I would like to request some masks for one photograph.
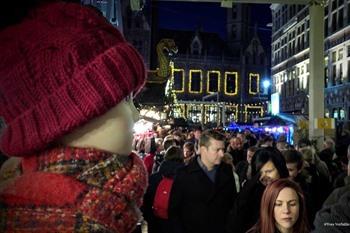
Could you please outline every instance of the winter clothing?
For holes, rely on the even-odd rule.
[[[7,27],[0,32],[0,114],[4,119],[7,126],[4,130],[1,141],[1,150],[6,154],[12,156],[28,156],[47,147],[50,143],[96,117],[102,115],[132,93],[138,92],[145,82],[145,68],[141,57],[132,46],[127,43],[120,32],[107,22],[105,18],[93,9],[73,3],[54,2],[42,5],[31,10],[21,23]]]
[[[146,169],[148,173],[149,176],[150,174],[151,176],[153,167],[154,161],[155,153],[150,153],[146,155],[143,159]]]
[[[242,161],[237,164],[236,169],[235,168],[237,175],[238,173],[240,183],[243,188],[243,186],[244,184],[251,179],[251,165],[245,160],[246,161]]]
[[[335,202],[324,205],[322,209],[317,213],[315,221],[314,220],[315,229],[312,233],[348,233],[350,228],[350,193],[349,186],[341,188],[334,191],[331,195],[338,196],[337,199],[334,199]]]
[[[236,166],[239,162],[244,161],[246,160],[246,156],[247,152],[245,150],[233,149],[230,145],[227,150],[227,151],[232,157],[234,166]]]
[[[94,149],[73,148],[67,147],[46,151],[36,156],[23,158],[21,163],[22,175],[16,178],[2,190],[0,196],[1,210],[0,232],[115,232],[126,233],[132,231],[140,217],[138,208],[141,204],[147,181],[147,175],[143,163],[135,153],[128,156],[122,156]]]
[[[188,165],[179,169],[175,178],[170,197],[169,215],[172,226],[172,232],[177,233],[211,233],[215,232],[220,233],[225,233],[225,226],[229,210],[236,196],[235,184],[232,171],[232,167],[228,164],[222,163],[217,168],[215,183],[210,180],[198,163],[197,159],[193,159]]]
[[[9,25],[0,31],[0,115],[4,118],[6,125],[0,141],[1,150],[7,155],[20,157],[17,170],[1,173],[6,175],[5,181],[0,183],[0,232],[108,232],[131,233],[140,217],[139,207],[147,184],[147,174],[142,161],[135,154],[119,155],[91,148],[55,147],[60,139],[67,134],[72,133],[82,126],[103,115],[133,93],[138,93],[145,81],[145,68],[141,57],[132,46],[127,43],[120,32],[93,8],[83,6],[79,4],[56,1],[45,1],[29,11],[27,15],[17,24]],[[13,162],[16,157],[11,157],[9,163]]]
[[[261,173],[257,173],[252,179],[246,182],[234,203],[233,207],[229,214],[227,228],[228,232],[235,233],[245,233],[258,221],[260,212],[260,208],[261,198],[266,187],[259,182],[260,174]]]
[[[145,220],[148,222],[148,233],[168,233],[170,225],[169,226],[168,220],[161,219],[154,216],[152,207],[157,188],[163,177],[174,178],[177,169],[183,166],[183,163],[174,161],[164,160],[159,168],[159,171],[153,174],[149,178],[149,185],[145,194],[144,199],[143,212]]]

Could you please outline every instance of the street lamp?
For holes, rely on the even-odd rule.
[[[271,84],[270,80],[266,79],[263,81],[264,93],[264,94],[268,94],[268,88],[269,88]]]

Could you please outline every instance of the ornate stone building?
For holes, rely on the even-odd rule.
[[[204,32],[199,29],[195,31],[177,31],[152,29],[154,34],[151,34],[151,7],[147,6],[141,11],[131,11],[130,1],[112,0],[84,0],[84,4],[90,4],[98,8],[110,22],[122,30],[127,40],[133,44],[143,56],[148,68],[156,68],[155,61],[151,65],[151,57],[155,57],[155,51],[151,51],[151,36],[154,44],[153,48],[163,38],[173,38],[180,50],[174,63],[172,78],[173,86],[177,101],[174,111],[174,117],[183,117],[195,123],[210,124],[235,122],[249,122],[255,117],[263,116],[267,110],[267,102],[269,98],[269,92],[261,85],[264,79],[270,80],[270,70],[269,45],[262,44],[259,38],[258,29],[250,24],[250,4],[233,4],[232,8],[227,8],[227,15],[226,28],[227,38],[222,38],[217,34]],[[156,25],[154,21],[152,26]]]
[[[309,14],[307,6],[297,5],[272,4],[271,8],[273,20],[272,45],[272,67],[273,93],[279,93],[282,112],[302,114],[308,114],[309,59]],[[339,121],[350,121],[350,114],[350,24],[350,1],[338,0],[330,0],[325,8],[324,14],[325,26],[325,76],[323,79],[325,83],[325,116],[335,118]]]
[[[235,4],[227,10],[227,38],[222,38],[217,34],[204,32],[200,29],[193,31],[160,30],[157,34],[158,40],[162,38],[173,38],[180,50],[174,62],[173,77],[173,90],[176,94],[177,98],[175,117],[183,117],[195,123],[210,124],[227,124],[231,122],[250,122],[253,118],[265,115],[269,98],[269,93],[263,86],[262,81],[269,78],[270,74],[269,67],[269,50],[264,47],[259,38],[257,27],[250,26],[249,5]]]

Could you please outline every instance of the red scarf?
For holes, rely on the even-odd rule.
[[[139,206],[141,205],[143,195],[147,185],[147,174],[143,163],[135,153],[128,156],[122,156],[94,149],[78,148],[57,148],[43,153],[37,156],[22,159],[22,175],[13,180],[0,194],[0,232],[109,232],[128,233],[132,231],[140,216]]]

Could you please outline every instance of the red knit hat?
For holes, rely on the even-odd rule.
[[[142,58],[132,46],[126,42],[120,32],[107,22],[105,18],[92,9],[73,3],[57,2],[41,6],[31,11],[29,15],[19,24],[8,27],[0,32],[0,115],[5,119],[6,127],[1,138],[1,150],[11,156],[25,156],[45,148],[52,142],[95,117],[103,114],[133,92],[137,93],[145,83],[145,68]]]

